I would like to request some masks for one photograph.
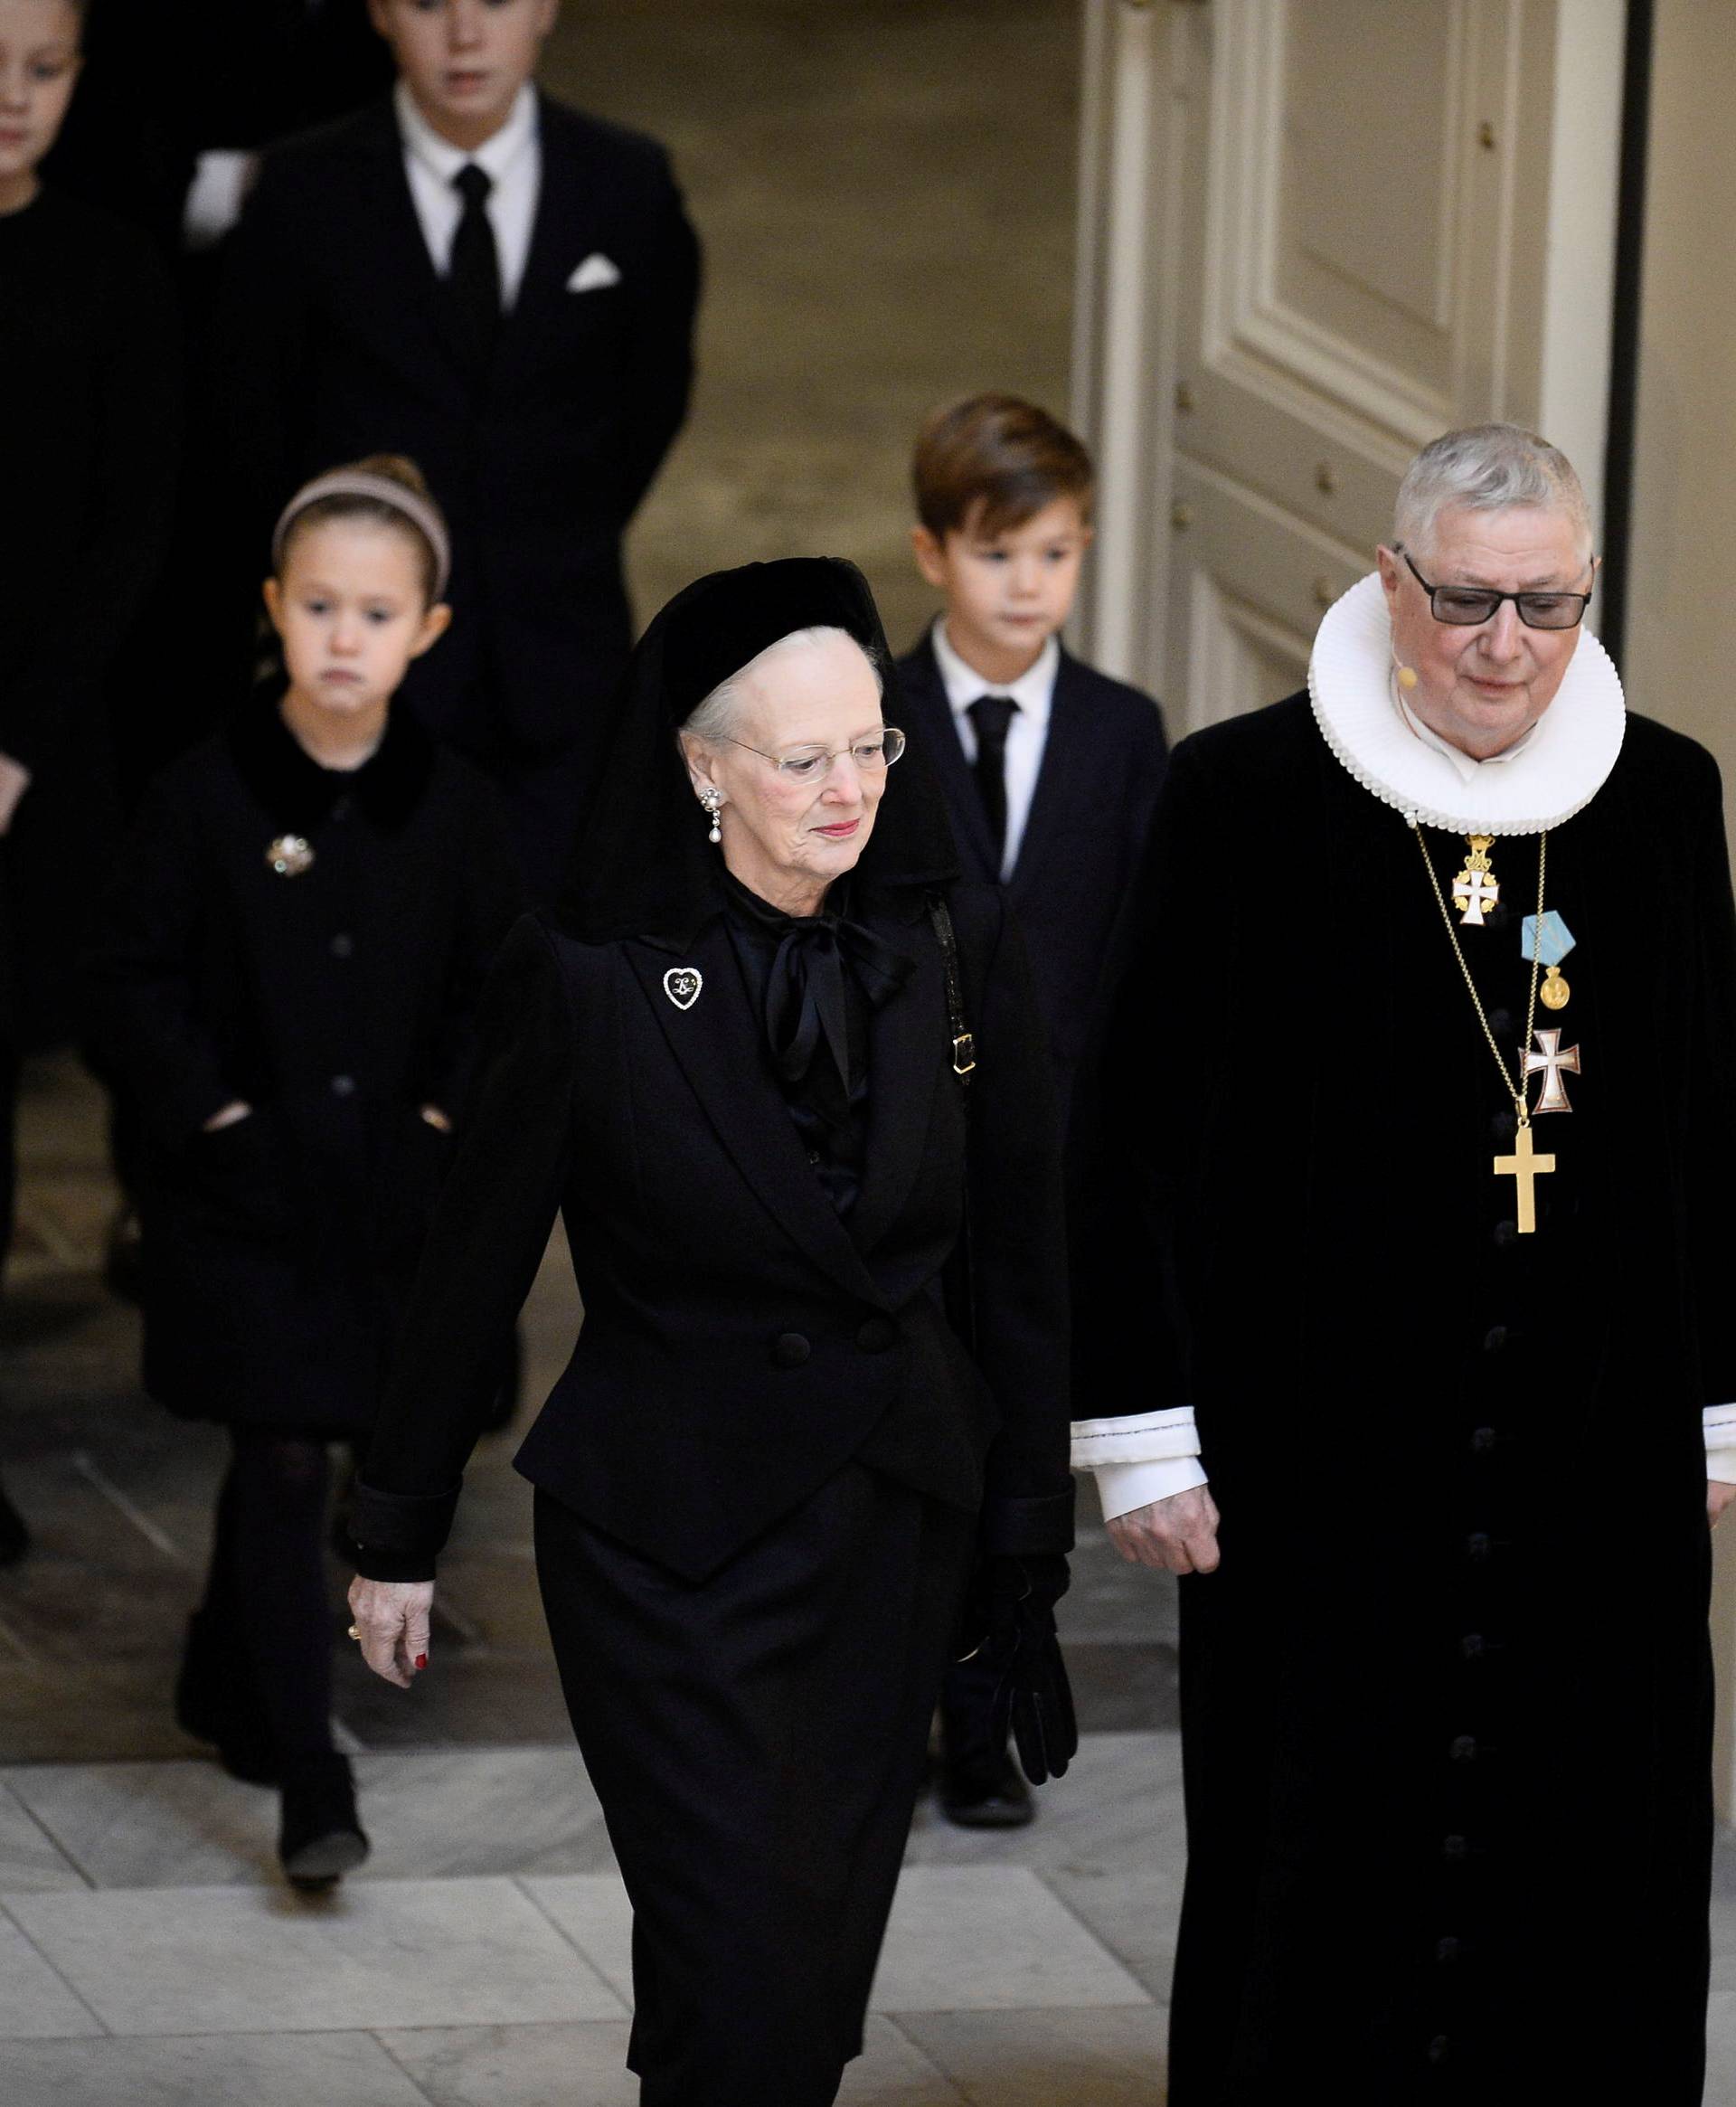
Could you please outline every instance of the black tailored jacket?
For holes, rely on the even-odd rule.
[[[1095,670],[1063,650],[1056,679],[1049,731],[1030,816],[1006,892],[1029,958],[1042,1017],[1064,1099],[1114,985],[1127,908],[1144,858],[1168,754],[1161,714],[1152,697]],[[922,742],[941,783],[967,873],[985,883],[999,883],[999,869],[974,775],[960,742],[929,635],[898,663],[909,735]]]
[[[1125,1370],[1124,1313],[1145,1299],[1144,1283],[1127,1278],[1137,1232],[1129,1219],[1124,1140],[1109,1095],[1080,1082],[1092,1073],[1127,962],[1137,890],[1168,756],[1161,713],[1152,698],[1090,667],[1062,650],[1038,781],[1015,865],[1004,889],[1028,954],[1061,1107],[1073,1311],[1073,1383],[1082,1413],[1095,1413],[1119,1389]],[[974,772],[965,755],[929,632],[899,665],[907,731],[932,757],[967,871],[985,883],[999,883],[998,868]]]
[[[141,1133],[146,1389],[186,1416],[358,1432],[376,1408],[393,1305],[414,1261],[451,1143],[420,1117],[420,1106],[457,1107],[471,1070],[477,1000],[494,956],[523,899],[493,786],[398,713],[376,757],[352,777],[316,768],[261,699],[174,766],[150,789],[119,860],[85,966],[88,1048]],[[271,869],[267,848],[288,833],[312,847],[312,865],[295,876]],[[206,1133],[205,1120],[236,1099],[256,1108],[246,1120]]]
[[[519,1453],[524,1474],[584,1519],[693,1581],[703,1578],[854,1457],[958,1507],[986,1506],[985,1543],[1005,1551],[1064,1549],[1071,1541],[1065,1301],[1056,1150],[1045,1067],[1019,949],[993,893],[962,885],[951,896],[977,1067],[968,1091],[955,1073],[942,955],[920,893],[863,894],[854,914],[916,963],[910,980],[872,1016],[868,1063],[870,1103],[861,1196],[845,1219],[833,1210],[791,1123],[721,914],[682,941],[581,943],[533,919],[520,923],[497,965],[478,1086],[423,1261],[399,1358],[352,1517],[363,1572],[383,1578],[426,1575],[445,1536],[483,1395],[486,1345],[526,1293],[559,1207],[587,1314],[572,1358]],[[967,1352],[946,1277],[958,1242],[969,1175],[976,1350]],[[684,1009],[667,991],[677,968],[701,975],[700,994]]]
[[[493,368],[479,387],[466,374],[410,189],[391,100],[271,151],[228,251],[213,332],[215,406],[258,569],[279,509],[300,482],[339,463],[382,451],[408,454],[420,465],[451,522],[455,558],[449,597],[458,619],[443,648],[418,664],[404,692],[436,732],[492,764],[607,750],[612,694],[632,639],[619,539],[684,420],[690,392],[700,255],[664,149],[654,141],[542,99],[542,187],[524,282],[503,325]],[[608,259],[618,281],[588,290],[569,289],[576,270],[593,256]]]

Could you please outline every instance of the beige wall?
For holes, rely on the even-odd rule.
[[[1724,0],[1657,0],[1640,343],[1638,414],[1626,675],[1631,704],[1698,737],[1718,755],[1729,789],[1736,789],[1736,683],[1731,677],[1736,615],[1736,265],[1731,244],[1736,223],[1736,158],[1728,146],[1729,85],[1736,77],[1736,6]]]
[[[1736,682],[1731,678],[1736,600],[1730,575],[1736,563],[1736,267],[1730,246],[1736,218],[1736,156],[1727,148],[1728,83],[1736,77],[1736,7],[1724,0],[1657,0],[1642,313],[1627,685],[1632,705],[1691,733],[1713,749],[1725,774],[1728,808],[1736,821]],[[1721,1531],[1712,1627],[1720,1678],[1716,1785],[1722,1819],[1736,1821],[1736,1523]]]

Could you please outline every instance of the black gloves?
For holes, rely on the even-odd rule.
[[[978,1567],[966,1607],[966,1649],[975,1639],[980,1664],[993,1675],[989,1736],[996,1747],[1005,1747],[1010,1729],[1023,1772],[1033,1785],[1064,1774],[1079,1743],[1071,1690],[1057,1636],[1053,1608],[1070,1585],[1067,1560],[1061,1554],[985,1555]]]

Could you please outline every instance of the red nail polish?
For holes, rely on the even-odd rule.
[[[428,1657],[425,1653],[416,1657],[415,1666],[419,1670],[427,1668],[428,1664]]]

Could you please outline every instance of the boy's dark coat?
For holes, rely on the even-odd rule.
[[[541,101],[542,188],[525,279],[480,389],[466,374],[406,177],[401,135],[390,99],[272,151],[230,247],[218,321],[222,420],[258,560],[277,512],[301,481],[338,463],[382,451],[407,454],[420,465],[449,517],[456,557],[450,597],[457,616],[448,642],[418,666],[405,692],[429,727],[508,782],[538,770],[559,777],[558,796],[531,800],[516,821],[546,834],[540,860],[558,874],[571,842],[573,817],[608,742],[613,691],[632,639],[619,539],[685,417],[700,256],[663,147],[653,141],[544,99]],[[568,289],[576,269],[595,254],[615,265],[620,282],[581,293]]]
[[[1168,753],[1161,717],[1149,696],[1090,667],[1062,650],[1037,789],[1007,893],[1032,967],[1039,1006],[1064,1101],[1097,1025],[1115,967],[1117,926],[1143,857]],[[940,777],[967,876],[995,883],[999,876],[975,779],[959,740],[929,635],[898,666],[909,736],[924,743]]]

